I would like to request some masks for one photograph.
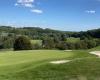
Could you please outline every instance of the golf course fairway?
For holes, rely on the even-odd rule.
[[[95,55],[91,54],[90,55],[88,51],[80,50],[67,51],[61,50],[31,50],[27,51],[1,51],[0,54],[0,80],[99,80],[100,72],[100,59]],[[58,61],[60,60],[69,60],[71,61],[61,64],[52,64],[49,62],[54,61]]]

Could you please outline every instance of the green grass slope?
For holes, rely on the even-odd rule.
[[[99,62],[100,60],[93,55],[89,54],[88,51],[81,51],[83,50],[73,51],[69,52],[69,51],[50,50],[35,50],[31,51],[4,51],[0,52],[0,80],[63,80],[70,79],[74,77],[76,78],[78,76],[82,75],[87,78],[87,77],[92,76],[91,72],[92,68],[94,72],[95,71],[96,72],[92,74],[96,74],[99,75],[100,69],[99,71],[100,67]],[[63,60],[61,59],[72,60],[71,62],[65,64],[59,65],[50,64],[49,62],[55,60]],[[87,74],[85,75],[82,73],[86,71]],[[95,75],[94,77],[96,77]],[[88,75],[89,73],[89,76]]]
[[[100,51],[100,46],[98,46],[96,47],[88,50],[91,51]]]
[[[40,66],[34,69],[32,69],[32,68],[18,73],[13,76],[13,77],[17,77],[18,80],[28,80],[30,77],[30,80],[100,80],[100,59],[98,58],[85,58],[78,60],[74,60],[68,63],[59,65],[54,64],[50,64],[50,63]]]

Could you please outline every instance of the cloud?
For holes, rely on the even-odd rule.
[[[17,0],[17,3],[16,1],[15,6],[19,6],[18,5],[25,7],[32,7],[30,8],[34,7],[33,4],[35,1],[33,0]]]
[[[28,3],[23,5],[26,7],[33,7],[33,5]]]
[[[20,4],[16,3],[13,5],[17,6]]]
[[[86,10],[85,12],[89,14],[95,14],[97,12],[94,10]]]
[[[17,0],[18,3],[33,3],[35,1],[33,0]]]
[[[44,12],[40,9],[36,9],[35,6],[35,1],[37,0],[17,0],[17,3],[16,1],[15,6],[19,6],[28,8],[28,10],[29,8],[31,12],[39,14],[42,14]],[[39,3],[39,2],[38,1],[38,3]]]
[[[32,9],[31,12],[39,14],[42,14],[44,12],[42,10],[36,9]]]

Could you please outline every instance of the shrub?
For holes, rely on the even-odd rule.
[[[37,49],[35,50],[42,49],[42,45],[41,45],[37,43],[32,45],[32,49],[34,50]]]
[[[67,47],[66,43],[67,42],[61,41],[60,42],[56,44],[56,48],[60,50],[64,50],[68,49],[68,45]]]
[[[54,39],[50,38],[47,38],[42,41],[43,48],[48,49],[54,49],[55,47]]]
[[[24,36],[21,36],[17,38],[14,43],[14,50],[31,50],[32,48],[32,46],[29,38]]]

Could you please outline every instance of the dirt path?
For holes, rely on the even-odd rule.
[[[93,51],[89,53],[92,54],[99,56],[97,57],[100,57],[100,51]]]

